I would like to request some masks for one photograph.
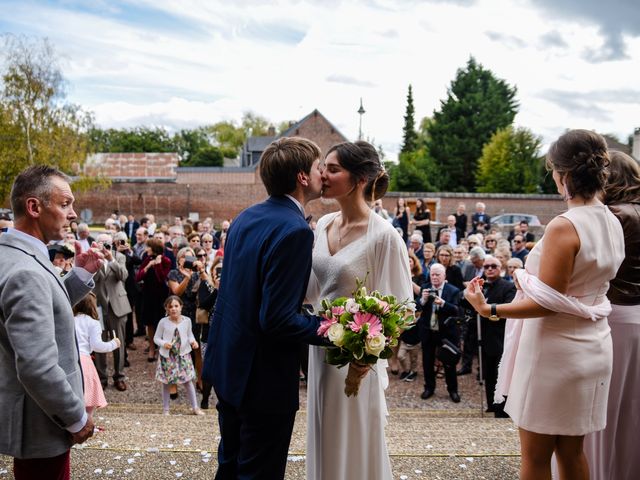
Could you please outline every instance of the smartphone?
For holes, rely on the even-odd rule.
[[[188,269],[194,271],[198,268],[194,266],[194,264],[197,260],[197,258],[196,257],[187,255],[184,260],[184,264],[183,265],[185,269]]]

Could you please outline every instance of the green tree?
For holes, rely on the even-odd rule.
[[[437,166],[424,147],[414,151],[400,154],[398,163],[393,165],[387,164],[390,174],[390,191],[399,191],[424,192],[437,190],[438,172]]]
[[[177,151],[176,139],[164,128],[139,126],[129,129],[113,129],[103,130],[99,128],[93,128],[89,133],[94,150],[99,152],[118,153],[145,153],[149,152],[164,153]]]
[[[490,141],[484,146],[482,156],[479,161],[476,179],[479,192],[490,193],[494,192],[507,193],[534,193],[539,191],[542,179],[539,152],[542,142],[541,137],[534,135],[529,129],[510,126],[497,131],[492,137]]]
[[[211,146],[207,146],[196,151],[195,153],[185,165],[186,166],[212,166],[219,167],[223,166],[224,160],[224,156],[222,151],[219,147]]]
[[[10,190],[14,177],[26,167],[39,164],[51,165],[71,175],[79,174],[90,149],[87,132],[92,126],[92,116],[77,106],[64,101],[64,79],[53,46],[46,40],[33,40],[28,38],[7,35],[3,37],[2,61],[2,87],[0,93],[0,177],[4,180],[0,185],[0,201],[4,201]],[[87,187],[108,183],[104,178],[83,179],[80,185]]]
[[[414,109],[412,91],[412,87],[410,84],[408,88],[406,111],[405,109],[403,132],[403,143],[401,149],[401,153],[413,152],[417,146],[417,135],[415,127]]]
[[[476,167],[484,145],[498,129],[511,125],[517,112],[516,88],[509,86],[504,80],[498,79],[490,70],[484,69],[472,56],[464,69],[459,69],[448,90],[446,100],[441,101],[441,110],[434,112],[433,124],[429,128],[429,150],[440,169],[443,189],[450,191],[474,191]]]

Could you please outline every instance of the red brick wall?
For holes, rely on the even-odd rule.
[[[88,157],[84,167],[84,170],[87,175],[96,175],[100,174],[112,178],[116,177],[161,178],[175,178],[179,158],[176,153],[98,153]]]
[[[114,182],[108,192],[93,192],[76,195],[76,208],[78,213],[86,207],[92,210],[95,223],[101,223],[116,209],[125,214],[134,213],[138,219],[145,213],[153,213],[157,220],[172,220],[175,215],[187,216],[189,212],[198,212],[201,218],[212,217],[217,224],[224,219],[233,218],[243,209],[266,198],[266,191],[255,173],[244,173],[245,177],[230,177],[238,182],[221,183],[225,174],[209,174],[208,183],[152,183]],[[555,216],[565,210],[565,204],[558,196],[544,195],[508,195],[454,194],[450,193],[434,194],[423,194],[390,192],[383,200],[384,207],[391,213],[399,196],[406,198],[413,212],[416,198],[423,197],[436,209],[435,221],[446,222],[446,216],[454,212],[459,202],[465,202],[469,218],[473,212],[476,201],[483,201],[486,205],[488,214],[493,216],[503,213],[528,213],[537,215],[543,224],[547,223]],[[336,201],[315,200],[308,205],[307,210],[316,219],[325,214],[338,209]],[[247,175],[253,175],[255,183],[248,183]]]

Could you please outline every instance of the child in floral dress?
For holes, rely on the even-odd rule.
[[[178,296],[172,295],[167,298],[164,304],[167,316],[161,319],[156,329],[154,341],[159,348],[159,358],[156,371],[156,380],[162,383],[162,393],[163,411],[164,415],[169,415],[169,385],[183,384],[194,415],[205,415],[197,406],[196,394],[194,384],[195,372],[190,353],[192,349],[198,349],[198,345],[193,334],[190,318],[181,314],[183,302]]]

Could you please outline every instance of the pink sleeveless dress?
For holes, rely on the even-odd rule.
[[[560,435],[581,435],[603,429],[606,423],[607,400],[612,368],[612,346],[610,330],[607,320],[594,321],[567,314],[555,313],[544,317],[524,320],[505,409],[518,427],[537,433]],[[567,294],[587,305],[597,305],[605,299],[610,280],[614,277],[624,257],[624,240],[619,220],[603,205],[572,208],[561,216],[572,222],[580,239],[581,246],[576,258]],[[525,269],[531,274],[538,276],[544,236],[529,254]]]

